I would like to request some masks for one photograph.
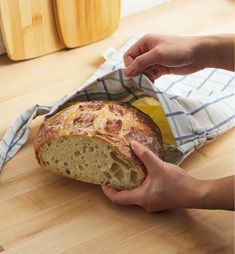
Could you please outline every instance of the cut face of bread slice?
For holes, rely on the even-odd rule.
[[[44,168],[59,174],[75,179],[87,182],[99,184],[104,185],[102,184],[108,185],[120,190],[125,189],[131,189],[140,185],[143,181],[145,176],[143,170],[138,166],[131,163],[133,162],[124,159],[122,155],[112,146],[100,139],[87,136],[67,136],[54,139],[50,142],[42,146],[38,155],[40,161]]]

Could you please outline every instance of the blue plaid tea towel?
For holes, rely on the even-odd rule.
[[[130,39],[119,51],[114,54],[97,70],[95,74],[73,93],[65,96],[59,100],[52,106],[41,106],[36,104],[21,114],[15,121],[0,142],[0,171],[5,163],[12,158],[27,140],[30,127],[33,119],[40,115],[45,115],[46,118],[51,116],[57,112],[68,103],[78,100],[80,101],[93,100],[116,100],[131,103],[137,99],[142,97],[151,96],[159,101],[164,111],[176,141],[176,145],[165,145],[166,161],[179,164],[191,153],[196,149],[216,138],[228,130],[234,127],[235,123],[235,73],[219,69],[215,69],[209,68],[190,75],[183,76],[175,75],[168,75],[160,77],[154,84],[145,76],[141,74],[132,78],[125,77],[123,70],[124,65],[123,60],[123,55],[129,47],[137,41],[144,34],[141,34]]]

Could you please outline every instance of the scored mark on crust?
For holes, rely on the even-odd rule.
[[[125,116],[123,115],[127,113],[127,111],[123,111],[125,110],[117,105],[110,105],[108,106],[110,111],[110,112],[114,113],[116,116]]]
[[[108,119],[106,122],[106,124],[104,129],[109,132],[116,134],[118,134],[122,127],[122,121],[119,119]]]
[[[91,102],[86,102],[79,105],[79,109],[82,111],[86,110],[95,111],[102,109],[104,107],[104,103],[102,101],[98,102],[100,101],[89,101]]]
[[[73,120],[73,124],[75,125],[77,124],[82,127],[88,127],[92,125],[94,121],[96,116],[94,114],[88,113],[81,113],[80,115]]]

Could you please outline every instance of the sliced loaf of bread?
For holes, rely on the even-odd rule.
[[[46,169],[70,178],[91,183],[103,185],[108,185],[120,190],[128,189],[132,189],[140,185],[144,180],[146,176],[146,170],[143,164],[135,155],[130,146],[130,140],[136,140],[149,148],[159,157],[163,159],[163,152],[162,139],[160,131],[150,117],[129,104],[112,101],[90,101],[86,102],[79,102],[63,110],[46,120],[42,125],[35,138],[35,151],[38,162]]]

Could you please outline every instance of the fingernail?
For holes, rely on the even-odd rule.
[[[134,149],[138,149],[139,145],[139,143],[137,141],[133,140],[131,140],[130,143],[132,148]]]

